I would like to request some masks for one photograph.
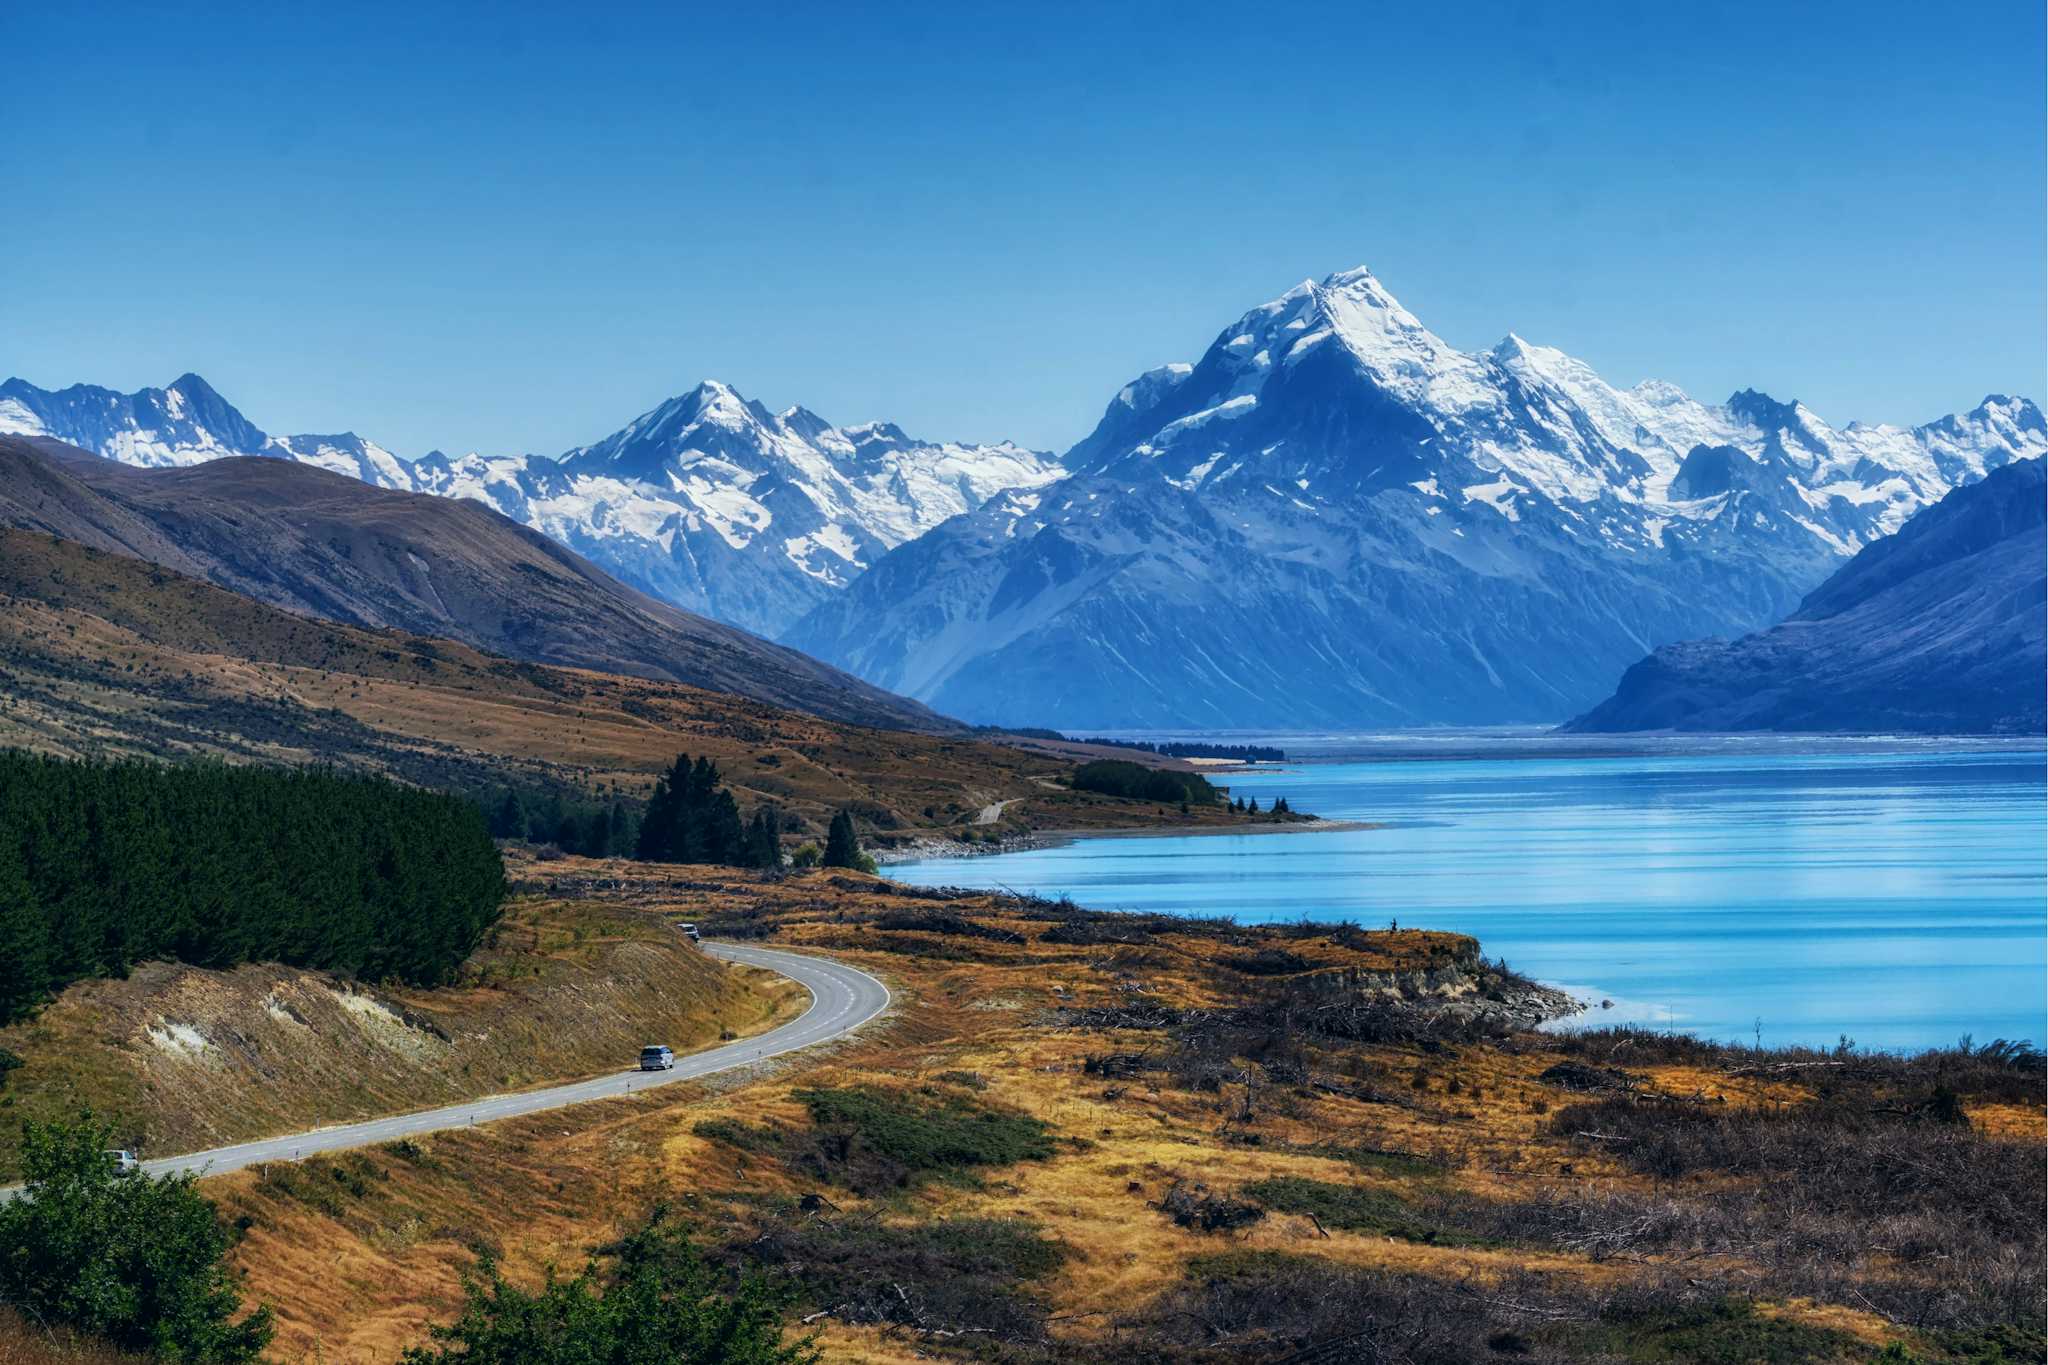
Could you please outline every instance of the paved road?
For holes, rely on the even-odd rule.
[[[871,975],[831,960],[759,947],[704,943],[704,951],[719,958],[777,971],[808,989],[813,1003],[802,1016],[765,1034],[676,1059],[675,1068],[662,1072],[623,1071],[554,1087],[490,1097],[434,1109],[146,1161],[143,1169],[153,1174],[195,1171],[213,1175],[268,1161],[289,1161],[327,1152],[391,1141],[402,1137],[479,1124],[646,1090],[736,1068],[844,1036],[886,1011],[892,999],[886,987]],[[0,1200],[15,1192],[0,1189]]]
[[[978,811],[973,824],[983,826],[995,824],[1001,817],[1005,809],[1023,798],[1011,798],[984,806]]]

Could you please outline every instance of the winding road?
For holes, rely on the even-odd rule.
[[[144,1161],[143,1170],[155,1175],[188,1172],[216,1175],[261,1162],[297,1160],[319,1154],[500,1120],[648,1090],[752,1064],[846,1036],[884,1012],[892,999],[881,981],[857,969],[823,958],[749,946],[703,943],[702,950],[723,960],[773,970],[801,984],[812,996],[811,1006],[799,1018],[758,1036],[675,1059],[674,1069],[660,1072],[628,1070],[547,1088],[487,1097],[443,1107]],[[19,1187],[0,1190],[0,1201],[12,1196]]]

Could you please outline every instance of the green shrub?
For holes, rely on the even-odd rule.
[[[234,1236],[218,1219],[214,1206],[193,1189],[194,1176],[118,1175],[107,1156],[113,1130],[87,1114],[75,1121],[23,1124],[22,1155],[25,1189],[19,1198],[0,1206],[0,1298],[38,1319],[68,1324],[133,1350],[150,1352],[166,1360],[199,1363],[255,1360],[273,1335],[271,1314],[265,1307],[243,1316],[239,1293],[224,1261]]]
[[[964,1095],[918,1097],[865,1088],[801,1090],[795,1096],[807,1106],[815,1129],[800,1145],[793,1141],[784,1150],[794,1163],[820,1177],[864,1191],[907,1185],[931,1175],[962,1175],[974,1168],[1049,1158],[1055,1152],[1050,1127],[1040,1120],[983,1107]]]
[[[1326,1228],[1377,1233],[1413,1242],[1450,1245],[1474,1243],[1479,1239],[1422,1214],[1397,1195],[1371,1187],[1344,1185],[1291,1176],[1265,1179],[1244,1187],[1240,1193],[1273,1211],[1316,1217]]]
[[[551,1271],[539,1291],[529,1292],[508,1283],[488,1256],[465,1281],[465,1310],[452,1325],[431,1330],[436,1346],[411,1349],[402,1357],[406,1365],[526,1365],[530,1362],[617,1362],[622,1365],[661,1361],[681,1365],[807,1365],[819,1358],[808,1342],[785,1343],[780,1319],[783,1303],[760,1279],[743,1279],[733,1291],[721,1292],[718,1274],[699,1257],[685,1234],[667,1224],[665,1210],[657,1209],[644,1227],[594,1256],[581,1273],[566,1281]]]

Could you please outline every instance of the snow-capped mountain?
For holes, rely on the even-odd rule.
[[[967,719],[1079,726],[1281,726],[1562,720],[1605,696],[1626,665],[1673,639],[1742,633],[1782,616],[1846,558],[1949,490],[2015,458],[2048,451],[2048,428],[2032,402],[2002,397],[1920,428],[1853,425],[1837,431],[1804,407],[1748,391],[1710,407],[1661,382],[1617,390],[1576,359],[1511,336],[1487,353],[1464,354],[1434,336],[1362,268],[1301,285],[1226,327],[1197,364],[1155,368],[1117,393],[1094,432],[1065,456],[1069,479],[992,501],[896,549],[783,637],[880,684]]]
[[[887,422],[838,428],[799,406],[775,415],[714,380],[662,404],[603,440],[556,458],[431,454],[412,462],[354,434],[271,436],[249,422],[203,380],[188,373],[169,387],[126,394],[85,385],[49,392],[15,378],[0,386],[0,432],[52,436],[124,462],[149,466],[184,465],[232,455],[291,459],[343,473],[383,487],[477,499],[571,547],[624,581],[680,606],[771,635],[844,586],[887,550],[1007,489],[1041,487],[1064,473],[1051,457],[1015,446],[917,441]]]

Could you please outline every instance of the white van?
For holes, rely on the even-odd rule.
[[[118,1176],[131,1176],[140,1172],[141,1164],[133,1151],[125,1149],[110,1149],[105,1153],[113,1172]]]
[[[666,1045],[650,1045],[642,1049],[639,1060],[639,1070],[644,1071],[659,1071],[673,1069],[675,1065],[673,1051]]]

